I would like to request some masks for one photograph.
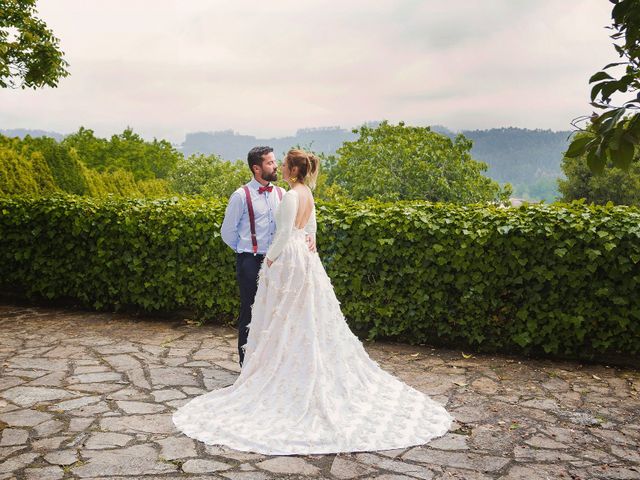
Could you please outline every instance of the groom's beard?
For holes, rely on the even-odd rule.
[[[268,175],[263,175],[263,179],[265,180],[274,182],[277,181],[277,172],[275,171]]]

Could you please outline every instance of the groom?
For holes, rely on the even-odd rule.
[[[236,277],[240,292],[240,309],[238,321],[238,349],[240,367],[244,361],[244,351],[242,347],[246,344],[248,335],[248,326],[251,320],[251,309],[257,290],[258,274],[266,253],[273,239],[276,228],[274,214],[284,192],[281,188],[270,183],[277,180],[277,164],[273,149],[266,145],[252,148],[248,154],[248,165],[253,175],[253,180],[234,191],[229,200],[221,228],[222,239],[236,254]],[[315,245],[312,236],[307,235],[307,241],[310,251],[315,251]]]

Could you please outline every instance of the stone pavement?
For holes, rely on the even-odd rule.
[[[192,397],[233,383],[237,373],[235,329],[222,326],[197,326],[187,322],[137,318],[133,315],[101,313],[46,307],[26,307],[4,302],[0,309],[0,479],[120,478],[205,479],[356,478],[409,479],[640,479],[640,374],[638,370],[565,362],[532,360],[496,355],[472,355],[464,352],[386,343],[365,344],[368,352],[385,369],[444,405],[457,418],[451,432],[425,446],[390,451],[350,454],[271,457],[202,444],[177,432],[171,421],[172,411]]]

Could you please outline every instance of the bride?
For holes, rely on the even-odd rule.
[[[315,210],[312,191],[319,168],[318,158],[295,148],[287,153],[282,166],[283,179],[292,187],[284,195],[275,213],[276,234],[260,270],[242,370],[233,385],[198,396],[177,410],[172,421],[185,435],[209,444],[225,445],[234,449],[272,455],[319,454],[396,449],[422,444],[447,433],[454,418],[440,404],[383,370],[369,357],[362,344],[348,327],[331,284],[317,252],[310,252],[305,239],[305,227],[315,235]]]

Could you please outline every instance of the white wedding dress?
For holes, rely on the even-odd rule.
[[[445,434],[454,419],[443,406],[383,370],[369,357],[362,344],[348,327],[330,281],[317,253],[309,252],[304,231],[295,227],[299,193],[292,189],[286,193],[276,211],[276,236],[266,256],[275,260],[270,268],[264,260],[260,273],[242,370],[233,385],[198,396],[177,410],[173,416],[174,425],[188,436],[211,445],[225,445],[234,449],[272,455],[311,454],[384,450],[420,445]],[[315,234],[315,208],[310,218]]]

